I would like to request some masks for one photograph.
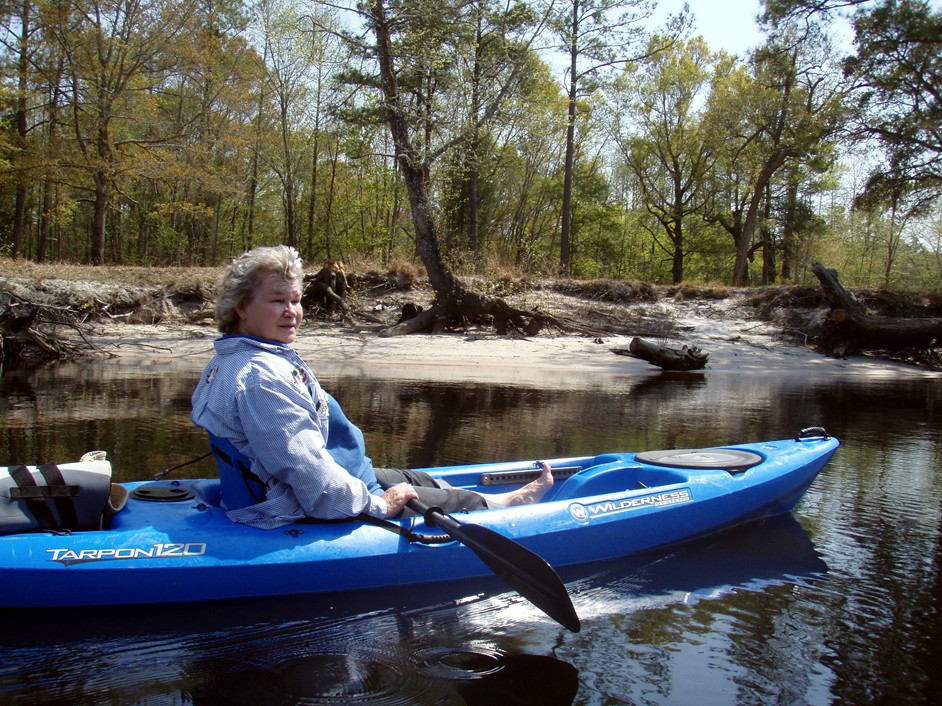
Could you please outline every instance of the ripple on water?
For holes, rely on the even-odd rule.
[[[512,702],[521,703],[516,695],[525,694],[526,702],[544,706],[571,704],[578,689],[577,671],[569,664],[548,656],[507,654],[488,646],[473,645],[412,651],[397,645],[388,646],[351,644],[342,649],[335,643],[326,650],[312,645],[277,662],[234,660],[225,665],[210,661],[196,666],[199,685],[189,690],[188,697],[193,704],[308,704],[312,705],[363,704],[390,706],[431,703],[444,704],[491,705]]]

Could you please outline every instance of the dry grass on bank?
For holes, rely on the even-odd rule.
[[[649,303],[660,301],[717,301],[735,297],[743,299],[743,303],[754,309],[758,318],[765,318],[765,311],[772,309],[806,309],[825,306],[821,289],[815,286],[782,285],[736,289],[702,282],[686,282],[679,285],[661,285],[619,280],[533,279],[524,274],[503,271],[490,277],[478,276],[462,277],[474,289],[496,296],[512,298],[534,292],[552,293],[571,301],[625,305]],[[99,283],[118,289],[125,287],[131,290],[159,289],[207,295],[214,287],[223,271],[223,267],[151,267],[111,265],[95,266],[59,262],[37,263],[22,259],[0,258],[0,278]],[[366,299],[394,290],[421,290],[428,287],[424,272],[416,263],[401,261],[381,267],[374,263],[348,263],[347,273],[358,275],[353,294]],[[906,317],[939,316],[942,311],[942,295],[937,293],[921,294],[890,292],[877,288],[854,288],[855,293],[875,312],[882,315]],[[307,267],[312,274],[317,268]]]
[[[0,258],[0,277],[23,278],[42,280],[90,281],[111,284],[126,284],[136,286],[152,286],[163,287],[192,286],[216,281],[222,272],[222,268],[196,267],[142,267],[109,265],[95,266],[59,262],[51,263],[37,263],[21,259]]]
[[[214,286],[223,272],[224,267],[145,267],[110,265],[96,266],[67,263],[37,263],[21,259],[0,258],[0,278],[30,279],[39,282],[52,280],[99,283],[115,286],[178,289],[188,290],[198,287]],[[672,292],[643,283],[612,280],[535,280],[525,275],[502,272],[491,278],[480,276],[461,277],[470,283],[471,287],[497,296],[512,295],[538,288],[551,290],[561,295],[617,303],[655,301],[665,295],[673,296]],[[408,262],[395,262],[383,267],[352,264],[347,266],[348,274],[359,275],[359,280],[368,286],[383,284],[394,289],[423,288],[426,280],[424,272],[419,266]],[[695,296],[695,292],[704,293],[708,288],[699,286],[686,288],[685,297]],[[315,272],[316,268],[307,267],[308,272]]]

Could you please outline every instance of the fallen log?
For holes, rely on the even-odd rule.
[[[942,345],[942,318],[907,318],[889,317],[870,314],[865,304],[840,284],[837,271],[825,267],[820,263],[815,263],[811,270],[819,280],[830,309],[827,319],[824,323],[818,346],[827,355],[838,358],[864,351],[898,351],[908,349],[929,349]]]
[[[648,342],[638,337],[634,337],[631,341],[628,349],[612,349],[616,354],[633,356],[665,370],[678,371],[688,371],[704,369],[710,356],[697,347],[685,345],[679,349],[662,346]]]

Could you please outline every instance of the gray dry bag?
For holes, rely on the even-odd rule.
[[[111,495],[111,463],[103,460],[59,464],[46,464],[38,466],[20,466],[0,467],[0,534],[41,530],[74,530],[99,529]]]

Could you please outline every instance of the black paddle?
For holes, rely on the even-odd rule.
[[[454,539],[468,547],[501,579],[523,597],[563,626],[574,632],[579,632],[581,624],[566,588],[553,568],[540,556],[507,537],[483,526],[459,522],[439,509],[430,507],[415,498],[407,504],[411,509],[421,514],[430,526],[438,526]]]

